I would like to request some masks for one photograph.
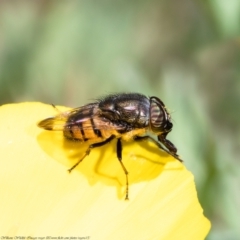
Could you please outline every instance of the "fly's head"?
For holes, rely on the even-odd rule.
[[[180,160],[178,157],[177,153],[177,149],[172,142],[170,142],[167,138],[166,140],[167,135],[172,129],[173,125],[171,121],[171,117],[166,108],[164,104],[159,98],[155,97],[150,97],[150,110],[149,115],[150,117],[149,122],[151,131],[158,136],[158,140],[166,147],[170,154]]]

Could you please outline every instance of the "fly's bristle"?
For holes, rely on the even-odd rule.
[[[38,125],[39,127],[44,129],[47,130],[53,130],[54,122],[54,118],[49,118],[45,119],[39,122]]]

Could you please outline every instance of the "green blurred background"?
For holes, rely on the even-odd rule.
[[[211,0],[207,1],[193,0],[158,0],[138,1],[114,0],[84,1],[80,0],[62,1],[43,0],[27,1],[19,0],[17,1],[0,1],[0,104],[25,101],[39,101],[75,107],[79,106],[108,93],[123,92],[140,92],[150,96],[155,95],[161,98],[171,111],[174,127],[169,137],[178,148],[187,168],[192,171],[195,177],[199,198],[205,214],[212,221],[212,228],[208,240],[240,240],[240,170],[239,156],[240,138],[240,67],[240,0]]]

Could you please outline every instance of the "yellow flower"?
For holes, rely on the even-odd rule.
[[[210,228],[210,222],[204,217],[202,209],[198,201],[193,177],[180,162],[158,148],[150,142],[135,142],[123,143],[123,161],[129,173],[129,201],[125,201],[125,175],[116,157],[116,141],[95,149],[69,174],[67,170],[76,163],[86,150],[87,145],[65,140],[61,132],[46,131],[37,127],[38,121],[56,114],[56,110],[52,106],[39,103],[21,103],[5,105],[0,107],[0,187],[1,191],[0,206],[0,222],[1,236],[13,237],[18,236],[46,239],[60,238],[110,240],[126,239],[135,240],[173,239],[180,240],[200,240],[205,238]],[[67,108],[59,107],[60,111]]]

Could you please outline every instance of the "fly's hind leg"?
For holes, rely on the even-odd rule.
[[[112,136],[105,140],[101,142],[92,144],[90,145],[85,153],[81,159],[69,169],[68,168],[69,173],[83,161],[86,156],[90,154],[90,153],[93,148],[100,147],[110,142],[115,136],[112,135]]]
[[[126,178],[126,193],[125,200],[129,200],[128,195],[129,190],[128,177],[128,172],[126,168],[122,162],[122,145],[121,140],[122,139],[118,138],[117,143],[117,156],[123,170],[125,174]]]
[[[53,103],[51,104],[54,109],[59,113],[57,114],[62,114],[62,112],[55,106],[57,105],[54,105]]]
[[[53,103],[51,104],[54,109],[58,112],[58,117],[60,117],[60,115],[63,119],[66,118],[69,114],[69,112],[67,111],[62,111],[57,108],[56,105],[54,105]]]

